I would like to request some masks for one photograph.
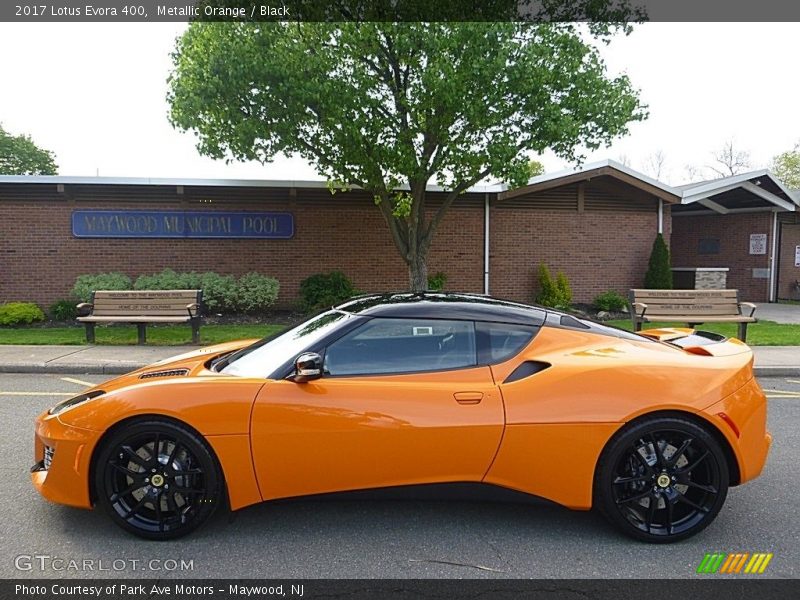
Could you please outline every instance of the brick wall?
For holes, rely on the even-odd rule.
[[[239,275],[249,271],[257,271],[277,278],[281,286],[279,303],[286,307],[297,300],[300,281],[311,274],[339,269],[351,277],[358,288],[364,291],[408,289],[407,269],[391,240],[388,229],[379,211],[366,195],[355,192],[339,193],[332,199],[326,190],[299,191],[296,200],[260,199],[257,190],[250,199],[196,205],[193,198],[207,195],[200,192],[193,194],[187,190],[187,199],[180,201],[173,196],[162,197],[156,202],[126,202],[123,194],[114,198],[113,202],[87,196],[74,197],[71,202],[55,198],[0,200],[0,302],[18,300],[33,301],[45,306],[67,295],[79,274],[120,270],[132,277],[169,267],[178,271],[211,270],[221,273]],[[81,208],[108,209],[174,209],[291,211],[295,219],[295,237],[289,240],[115,239],[81,239],[72,237],[70,219],[72,210]],[[448,274],[448,288],[476,292],[483,291],[483,195],[471,199],[467,197],[455,204],[442,223],[430,252],[429,265],[431,273],[441,270]]]
[[[671,248],[673,267],[728,267],[727,288],[740,289],[740,299],[747,301],[762,302],[768,300],[768,279],[754,278],[752,268],[769,268],[769,255],[772,245],[772,213],[767,212],[721,215],[682,216],[673,218],[673,228]],[[768,236],[767,255],[749,255],[750,235],[754,233],[762,233]],[[698,254],[700,239],[719,239],[719,254]]]
[[[577,202],[568,202],[569,198],[577,197],[577,186],[492,204],[490,225],[490,291],[492,295],[530,302],[538,291],[537,272],[540,262],[547,264],[553,276],[562,269],[571,282],[574,302],[590,303],[597,294],[611,289],[627,296],[628,289],[642,286],[653,242],[657,232],[657,200],[635,191],[616,190],[612,199],[588,182],[584,190],[586,208],[580,212]],[[669,205],[664,206],[664,235],[669,245],[671,224]],[[556,194],[564,199],[559,210],[546,196]]]
[[[300,281],[311,274],[342,269],[362,292],[408,289],[408,271],[392,242],[386,224],[369,196],[359,191],[337,193],[333,198],[323,189],[253,188],[186,188],[178,195],[175,186],[109,186],[68,184],[66,193],[58,193],[54,185],[0,185],[0,302],[17,300],[34,301],[46,307],[55,300],[67,296],[77,275],[118,270],[132,277],[169,267],[179,271],[209,271],[237,275],[253,270],[278,278],[281,288],[278,305],[289,306],[298,299]],[[492,209],[490,292],[495,295],[525,301],[533,300],[536,267],[544,260],[553,271],[564,270],[572,284],[575,302],[589,302],[598,293],[612,288],[622,293],[642,283],[657,224],[657,200],[632,189],[602,188],[587,184],[584,210],[578,211],[575,186],[509,202],[495,202]],[[289,240],[179,239],[83,239],[72,237],[70,220],[73,209],[255,210],[293,212],[295,220],[295,237]],[[467,193],[453,206],[438,230],[429,257],[429,273],[443,271],[448,275],[447,290],[483,292],[484,195]],[[665,206],[665,234],[669,241],[670,211]],[[429,205],[435,208],[442,195],[429,194]]]
[[[793,285],[796,281],[800,281],[800,267],[795,266],[796,249],[800,244],[800,216],[796,213],[792,215],[782,215],[779,258],[778,289],[778,298],[800,300],[800,291]]]

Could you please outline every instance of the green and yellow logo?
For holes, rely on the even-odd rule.
[[[717,573],[722,574],[763,574],[774,555],[770,553],[707,553],[704,557],[697,569],[696,573],[709,574]]]

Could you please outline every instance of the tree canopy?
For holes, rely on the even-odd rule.
[[[797,143],[793,150],[784,152],[773,157],[770,168],[780,180],[790,188],[800,189],[800,143]]]
[[[38,147],[28,135],[13,136],[0,125],[0,175],[55,175],[57,171],[54,154],[47,150]]]
[[[372,194],[389,228],[394,244],[409,267],[411,288],[417,290],[427,287],[426,257],[434,234],[450,205],[473,184],[488,178],[523,185],[530,175],[529,156],[550,150],[562,158],[578,162],[586,152],[625,134],[629,123],[645,118],[646,112],[627,76],[609,76],[596,42],[607,37],[610,30],[567,23],[384,22],[300,23],[193,23],[178,41],[169,86],[170,119],[175,127],[197,133],[200,153],[217,158],[269,162],[277,153],[302,156],[330,181],[341,187],[360,186]],[[426,203],[426,185],[433,180],[450,191],[435,209]]]

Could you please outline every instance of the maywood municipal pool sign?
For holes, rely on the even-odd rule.
[[[294,236],[294,222],[292,213],[259,212],[195,211],[138,210],[75,210],[72,214],[72,232],[75,237],[84,238],[193,238],[288,239]]]

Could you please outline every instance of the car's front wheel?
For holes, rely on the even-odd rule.
[[[690,420],[674,417],[652,417],[636,422],[614,436],[602,454],[596,473],[595,488],[595,503],[603,514],[624,533],[643,541],[659,543],[678,541],[696,534],[712,522],[724,503],[729,485],[729,472],[726,456],[715,437],[702,427]]]
[[[190,532],[211,516],[223,495],[222,477],[218,463],[204,440],[188,428],[168,420],[149,419],[131,423],[112,433],[102,446],[95,462],[94,479],[97,502],[121,528],[144,538],[160,540],[177,538]]]

